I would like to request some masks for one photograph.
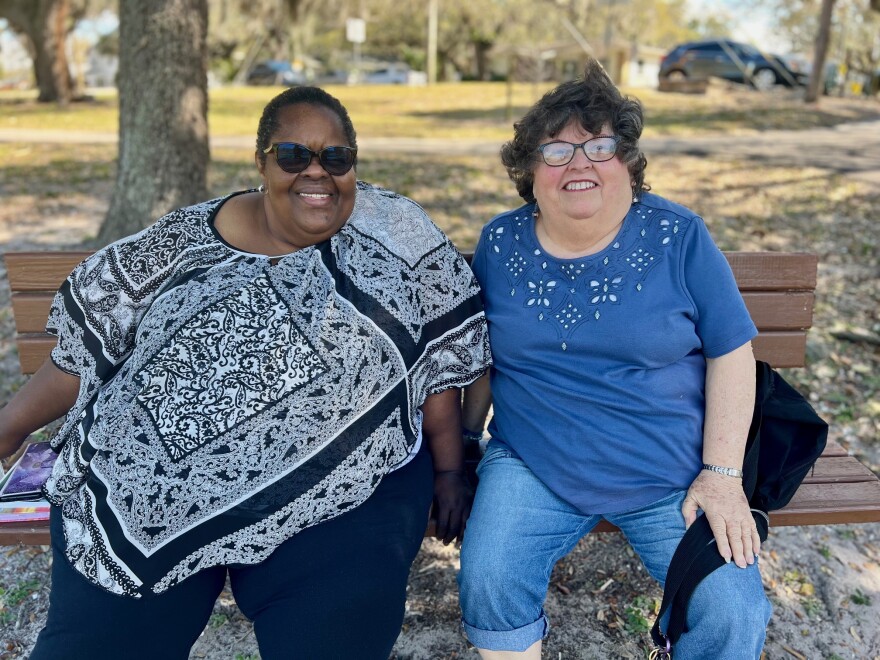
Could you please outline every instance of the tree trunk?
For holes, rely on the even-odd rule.
[[[99,244],[104,244],[142,229],[170,210],[203,200],[206,195],[206,173],[209,156],[207,116],[207,0],[120,0],[119,128],[119,159],[117,177],[111,204],[98,236]]]
[[[73,97],[73,81],[70,74],[66,51],[66,37],[71,28],[69,0],[8,0],[0,4],[0,17],[7,18],[11,26],[26,37],[33,62],[35,79],[39,92],[38,101],[67,104]]]
[[[478,39],[473,41],[475,57],[476,75],[476,79],[482,81],[488,81],[491,77],[489,66],[489,54],[494,44],[488,41]]]
[[[824,79],[824,70],[830,39],[832,13],[835,0],[822,0],[818,33],[815,44],[812,72],[805,96],[806,103],[815,103],[820,96]]]

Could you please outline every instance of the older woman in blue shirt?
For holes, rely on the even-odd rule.
[[[703,581],[690,602],[686,631],[676,647],[676,659],[705,657],[710,648],[713,658],[759,658],[771,609],[763,591],[756,558],[760,542],[742,489],[740,468],[754,401],[754,362],[750,340],[757,334],[725,258],[713,242],[702,219],[688,209],[649,192],[644,180],[646,160],[638,145],[643,123],[640,103],[621,94],[598,63],[591,62],[583,79],[565,83],[548,93],[516,124],[514,139],[503,147],[502,160],[526,205],[495,217],[483,230],[472,264],[482,289],[492,348],[491,393],[494,409],[488,447],[478,469],[480,483],[462,549],[461,594],[464,630],[483,658],[538,658],[549,626],[542,607],[553,565],[604,517],[622,530],[654,578],[662,584],[677,543],[700,510],[708,516],[721,555],[730,563]]]

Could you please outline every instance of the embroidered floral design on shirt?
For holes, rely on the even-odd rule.
[[[671,243],[680,230],[680,218],[675,218],[671,220],[663,217],[659,222],[659,230],[660,244],[665,246]]]
[[[605,277],[601,279],[592,279],[589,283],[591,295],[590,300],[591,304],[596,305],[601,303],[610,302],[617,305],[620,301],[619,294],[623,287],[623,283],[625,278],[623,274],[619,274],[611,277]]]
[[[589,321],[600,321],[604,306],[623,304],[628,295],[641,294],[650,271],[663,259],[663,251],[673,246],[688,219],[638,203],[634,204],[617,239],[601,253],[580,259],[560,261],[546,255],[527,228],[531,206],[500,217],[485,230],[484,238],[489,246],[487,257],[498,264],[510,285],[509,293],[512,298],[522,298],[522,307],[536,309],[538,322],[551,321],[561,342],[560,347],[566,350],[573,333]]]
[[[555,292],[559,282],[555,280],[551,280],[545,281],[542,279],[537,282],[529,281],[526,282],[527,290],[527,295],[525,305],[526,307],[551,308],[550,296]]]

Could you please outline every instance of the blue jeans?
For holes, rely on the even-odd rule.
[[[604,517],[621,529],[651,575],[663,586],[670,561],[685,529],[681,508],[686,492],[680,491],[639,509],[602,516],[584,514],[551,492],[506,445],[492,441],[478,468],[479,485],[461,551],[460,594],[464,630],[471,643],[482,649],[522,651],[547,635],[549,625],[542,606],[553,567]],[[692,596],[687,615],[687,629],[674,648],[675,660],[707,657],[708,650],[716,660],[759,658],[772,608],[764,594],[758,563],[741,570],[732,561],[703,580]]]

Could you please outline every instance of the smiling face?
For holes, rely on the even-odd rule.
[[[264,207],[269,232],[277,240],[297,248],[302,248],[322,242],[336,233],[347,221],[354,207],[356,183],[354,167],[342,176],[332,176],[323,169],[317,157],[313,157],[308,167],[297,174],[287,173],[279,167],[274,154],[267,154],[264,165],[257,154],[256,162],[265,186]],[[338,116],[330,109],[320,105],[298,104],[282,108],[279,112],[279,129],[272,135],[271,143],[293,142],[305,145],[315,152],[329,146],[350,146]]]
[[[587,231],[602,235],[620,223],[630,209],[633,193],[630,175],[626,165],[616,156],[610,160],[596,163],[588,160],[582,148],[577,148],[571,161],[567,165],[555,167],[548,166],[539,155],[534,168],[533,192],[538,204],[542,220],[558,227],[568,226],[577,231]],[[559,134],[545,139],[542,143],[558,140],[578,144],[597,136],[589,133],[575,119],[562,129]],[[613,135],[609,126],[605,125],[600,135]],[[589,228],[582,225],[590,222]]]

